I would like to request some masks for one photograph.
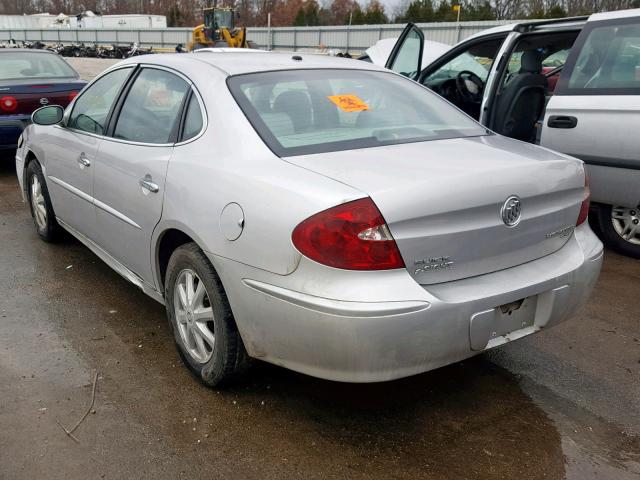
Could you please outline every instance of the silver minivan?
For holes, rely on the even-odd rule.
[[[404,74],[435,91],[492,130],[512,138],[541,145],[578,157],[586,163],[591,182],[592,198],[591,222],[609,247],[625,255],[640,258],[640,104],[640,9],[595,14],[590,16],[506,25],[490,29],[468,38],[426,66],[422,60],[424,40],[423,32],[412,23],[406,27],[388,59],[386,67]]]

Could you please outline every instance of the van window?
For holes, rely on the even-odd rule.
[[[633,24],[617,24],[593,28],[589,33],[580,52],[568,82],[568,88],[572,90],[577,89],[607,93],[602,90],[614,90],[629,89],[640,90],[640,21]]]

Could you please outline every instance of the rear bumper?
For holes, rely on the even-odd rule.
[[[30,122],[30,115],[11,115],[9,116],[0,116],[0,150],[9,150],[16,149],[19,137]]]
[[[347,272],[320,266],[303,258],[298,269],[289,276],[271,275],[216,256],[209,256],[222,277],[241,335],[250,355],[307,374],[336,381],[359,382],[386,381],[427,371],[471,356],[485,350],[539,331],[569,318],[587,301],[599,274],[602,262],[602,245],[585,223],[578,228],[564,247],[550,255],[526,264],[485,275],[421,288],[406,271],[372,272]],[[522,299],[527,299],[513,315],[503,314],[498,307]]]

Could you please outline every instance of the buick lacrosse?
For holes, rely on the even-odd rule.
[[[64,228],[124,277],[165,306],[183,362],[207,385],[216,385],[239,374],[253,357],[324,379],[353,382],[385,381],[422,372],[462,359],[547,328],[572,316],[587,301],[601,268],[602,246],[588,226],[589,189],[582,162],[546,149],[496,135],[423,86],[381,67],[345,59],[299,54],[207,52],[189,55],[156,55],[127,59],[103,73],[86,87],[66,109],[50,105],[33,113],[33,124],[24,131],[16,157],[18,177],[38,234],[46,241],[54,241]]]

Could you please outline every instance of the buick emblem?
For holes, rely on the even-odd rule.
[[[39,103],[44,106],[45,104],[46,106],[49,102],[49,100],[48,99],[43,97],[44,98],[40,98]]]
[[[506,226],[510,227],[514,227],[520,222],[522,209],[521,204],[520,198],[514,195],[508,198],[504,203],[501,209],[501,216],[503,221]]]

